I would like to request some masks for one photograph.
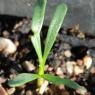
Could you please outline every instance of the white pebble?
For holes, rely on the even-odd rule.
[[[81,67],[82,65],[83,67],[83,60],[79,59],[77,61],[77,65]]]
[[[47,85],[48,87],[49,82],[45,80],[43,84],[41,86],[39,90],[39,94],[43,95],[43,94],[47,89]]]
[[[56,71],[56,74],[59,75],[63,75],[63,72],[61,68],[59,66]]]
[[[84,69],[79,67],[80,66],[75,65],[74,68],[74,74],[77,75],[78,75],[84,72]]]
[[[83,60],[84,66],[87,68],[85,69],[89,69],[91,67],[92,63],[92,58],[88,55],[84,57]]]
[[[70,61],[66,62],[66,68],[68,73],[71,74],[73,73],[74,64],[75,64],[77,63],[73,61]]]
[[[7,91],[1,86],[3,85],[0,85],[0,95],[8,95]]]
[[[76,90],[77,93],[81,95],[87,95],[86,92],[87,94],[87,89],[84,87],[82,86]]]
[[[11,95],[15,92],[16,89],[15,88],[11,88],[7,90],[8,94]]]
[[[6,38],[0,37],[0,51],[6,55],[14,53],[16,50],[17,49],[15,45],[11,40]]]
[[[35,66],[30,62],[29,61],[25,61],[23,64],[23,66],[28,72],[31,71],[35,70]]]
[[[27,90],[25,95],[33,95],[33,92],[31,90]]]
[[[70,55],[72,55],[70,50],[68,50],[64,51],[64,53],[65,57],[69,57],[68,58],[72,56]]]

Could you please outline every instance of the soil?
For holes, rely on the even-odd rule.
[[[95,95],[95,41],[95,36],[91,35],[93,34],[88,34],[84,32],[83,32],[79,29],[79,25],[76,25],[72,27],[67,29],[65,29],[61,28],[58,35],[55,43],[49,56],[47,60],[45,72],[54,73],[52,74],[58,75],[58,76],[63,78],[65,77],[75,81],[86,88],[87,89],[87,93],[84,95]],[[2,88],[3,88],[4,93],[8,93],[11,95],[38,95],[36,89],[36,81],[31,82],[17,88],[10,88],[7,83],[9,79],[10,79],[18,74],[23,73],[32,73],[37,72],[38,64],[37,56],[34,49],[30,39],[30,36],[33,35],[31,29],[31,18],[21,17],[12,16],[4,15],[0,15],[0,37],[6,38],[12,41],[14,45],[15,45],[17,49],[14,53],[8,54],[5,53],[4,50],[0,50],[0,84],[1,86],[0,91],[2,91],[1,87]],[[43,95],[80,95],[78,92],[73,89],[68,88],[63,85],[59,86],[56,86],[49,83],[48,88],[44,93]],[[43,50],[45,42],[46,35],[48,28],[48,26],[43,26],[41,33],[42,47]]]

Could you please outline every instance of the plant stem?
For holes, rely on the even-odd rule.
[[[46,61],[45,60],[43,61],[39,64],[39,69],[38,73],[40,76],[44,75],[45,63]],[[44,79],[43,78],[39,78],[38,80],[38,84],[37,84],[39,88],[40,88],[44,81]]]

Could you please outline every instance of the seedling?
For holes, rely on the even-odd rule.
[[[17,77],[13,79],[8,81],[9,86],[13,87],[17,87],[34,80],[38,79],[38,87],[40,88],[43,83],[44,80],[46,80],[57,85],[63,84],[71,88],[76,89],[80,89],[81,86],[79,85],[75,82],[68,79],[64,79],[57,76],[56,76],[49,74],[45,74],[44,71],[46,61],[51,49],[53,45],[59,30],[61,26],[67,11],[67,6],[63,3],[59,5],[58,6],[55,11],[54,16],[50,24],[47,35],[46,39],[45,46],[43,54],[42,53],[41,46],[40,33],[43,23],[45,13],[46,5],[47,0],[37,0],[34,11],[34,14],[32,20],[32,24],[31,28],[33,32],[33,36],[31,36],[31,40],[37,54],[39,62],[39,69],[37,74],[24,73],[17,75]]]

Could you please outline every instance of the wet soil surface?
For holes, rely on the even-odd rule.
[[[9,95],[7,94],[14,95],[37,95],[36,87],[36,83],[34,82],[29,83],[24,85],[17,88],[13,88],[9,87],[7,83],[9,79],[10,79],[21,73],[33,73],[37,72],[38,67],[38,63],[37,56],[34,49],[29,36],[33,35],[31,29],[31,18],[10,16],[2,15],[0,17],[0,91],[6,93],[3,95]],[[72,27],[67,29],[65,29],[61,28],[58,35],[55,43],[50,53],[46,63],[45,72],[48,72],[59,76],[63,78],[69,78],[75,81],[86,88],[88,92],[84,95],[95,95],[95,36],[83,32],[79,29],[79,25],[76,25]],[[67,87],[64,87],[64,85],[59,86],[55,86],[51,84],[48,85],[48,89],[49,90],[45,91],[44,95],[80,95],[74,90]],[[43,26],[43,28],[41,32],[42,48],[43,50],[44,48],[45,41],[47,30],[48,30],[48,26]],[[11,46],[11,50],[8,46],[9,42]],[[4,40],[7,39],[8,41]],[[4,38],[3,40],[1,39]]]

